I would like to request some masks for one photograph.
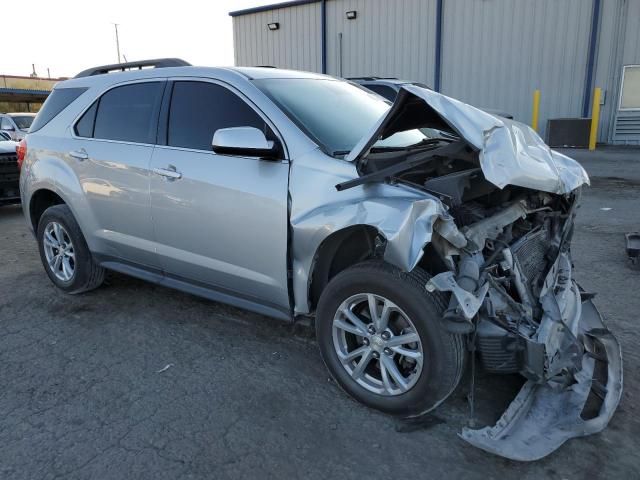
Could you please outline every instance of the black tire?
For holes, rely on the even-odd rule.
[[[321,295],[316,314],[316,335],[322,357],[332,376],[347,393],[363,404],[381,411],[406,418],[420,416],[439,406],[456,388],[462,375],[466,358],[466,351],[463,336],[449,333],[441,325],[441,317],[446,307],[446,299],[441,293],[427,293],[424,286],[430,277],[426,272],[418,268],[408,273],[381,261],[367,261],[346,269],[331,280]],[[334,316],[342,303],[351,296],[360,293],[372,293],[386,298],[396,304],[410,317],[421,339],[424,357],[422,372],[414,385],[408,391],[392,396],[385,396],[369,391],[357,383],[341,364],[334,346],[332,333]]]
[[[67,205],[62,204],[50,207],[43,213],[39,221],[37,231],[37,239],[41,260],[48,276],[57,287],[70,294],[75,294],[95,289],[104,282],[105,270],[95,262],[87,245],[84,237],[71,211]],[[54,221],[63,226],[72,242],[75,255],[74,273],[70,280],[64,281],[56,277],[47,261],[44,249],[44,235],[46,226]]]

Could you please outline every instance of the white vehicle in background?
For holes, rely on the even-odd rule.
[[[22,140],[28,132],[31,125],[36,115],[35,113],[6,113],[4,114],[0,114],[0,131],[10,135],[11,140],[18,141]]]

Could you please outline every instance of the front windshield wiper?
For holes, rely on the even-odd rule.
[[[409,151],[418,150],[423,148],[436,146],[443,142],[447,143],[451,143],[459,139],[454,136],[452,137],[434,137],[426,138],[417,143],[406,146],[372,146],[370,149],[370,153],[394,152],[397,151]],[[332,152],[332,156],[340,156],[349,154],[352,150],[337,150]]]
[[[398,146],[375,146],[371,147],[370,152],[373,153],[380,152],[403,151],[410,151],[417,150],[428,147],[432,147],[438,145],[443,142],[448,143],[454,142],[458,138],[434,137],[429,137],[431,138],[426,138],[417,143],[402,147]]]
[[[335,150],[337,151],[333,151],[331,155],[335,157],[335,156],[339,156],[346,155],[350,153],[350,150]]]

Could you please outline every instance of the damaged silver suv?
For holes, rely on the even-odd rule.
[[[54,285],[69,293],[80,293],[100,286],[106,268],[282,319],[314,315],[320,353],[333,377],[347,393],[368,406],[402,417],[417,417],[441,405],[459,383],[472,350],[490,373],[520,373],[528,380],[495,427],[463,430],[461,437],[474,445],[510,459],[531,460],[545,456],[570,438],[603,430],[615,411],[622,392],[621,350],[586,293],[575,283],[569,249],[581,186],[589,180],[579,163],[549,149],[530,127],[485,112],[419,86],[404,85],[393,104],[352,83],[322,75],[265,68],[199,68],[175,58],[92,68],[56,86],[19,149],[22,202],[26,219],[36,235],[44,268]],[[596,403],[596,410],[587,416],[586,404]]]

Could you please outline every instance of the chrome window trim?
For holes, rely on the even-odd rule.
[[[186,81],[216,84],[228,90],[239,97],[243,101],[270,127],[277,137],[283,147],[284,155],[283,161],[289,162],[289,152],[284,138],[279,130],[271,120],[249,97],[236,87],[227,82],[209,77],[180,76],[176,77],[174,75],[166,80],[175,82]],[[166,148],[202,153],[208,153],[214,155],[219,155],[212,151],[167,145],[155,145],[160,148]],[[171,111],[171,103],[169,103],[169,115]],[[254,158],[260,160],[256,157],[241,157],[244,158]],[[168,125],[167,127],[167,138],[168,136]],[[233,156],[231,155],[222,155],[225,156]]]
[[[167,82],[167,77],[155,77],[153,78],[149,78],[132,80],[109,85],[101,90],[98,94],[94,96],[92,101],[80,111],[80,113],[74,118],[69,127],[71,135],[71,138],[86,141],[96,141],[113,143],[131,145],[154,146],[157,144],[151,143],[136,142],[88,137],[83,137],[76,135],[75,128],[77,124],[86,111],[90,109],[101,97],[113,89],[132,84],[145,83]]]
[[[238,96],[255,112],[260,116],[276,135],[283,148],[284,157],[281,161],[289,163],[290,159],[289,150],[282,134],[271,119],[244,93],[234,86],[227,82],[209,77],[188,76],[157,77],[131,80],[109,85],[100,90],[98,94],[94,96],[92,101],[79,112],[74,118],[70,125],[70,132],[71,138],[79,140],[105,142],[128,145],[136,145],[179,150],[189,152],[208,153],[213,155],[217,155],[215,152],[211,151],[165,145],[160,145],[156,143],[147,143],[85,137],[78,136],[75,132],[75,128],[77,124],[86,111],[90,109],[100,98],[112,89],[132,84],[156,82],[181,81],[195,81],[220,85],[221,87],[226,88]],[[255,157],[241,157],[250,159]],[[255,160],[260,160],[256,156]],[[169,112],[171,106],[169,103]]]

